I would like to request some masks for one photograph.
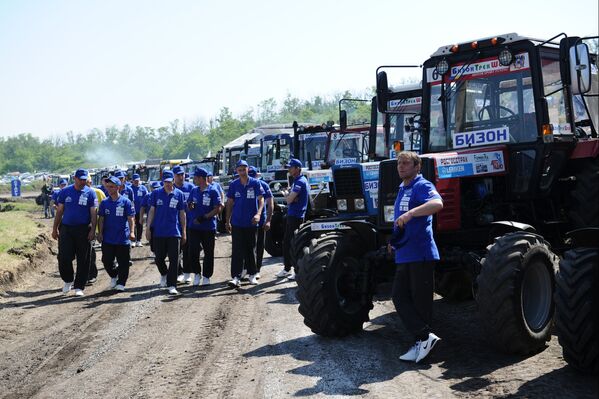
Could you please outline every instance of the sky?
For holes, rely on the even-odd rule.
[[[304,0],[300,1],[248,0],[215,1],[201,0],[0,0],[0,138],[27,132],[40,138],[59,137],[69,131],[86,134],[90,129],[125,125],[159,127],[177,119],[183,122],[206,121],[214,118],[222,107],[227,107],[237,116],[272,96],[280,105],[287,94],[304,99],[320,96],[330,96],[346,90],[362,92],[375,85],[375,72],[378,65],[421,64],[440,46],[511,32],[530,37],[548,39],[562,32],[572,36],[599,35],[598,0],[480,1],[459,2],[432,0],[413,2],[394,0]]]

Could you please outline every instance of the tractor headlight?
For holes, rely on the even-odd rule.
[[[437,65],[436,67],[437,71],[441,76],[446,74],[449,69],[449,65],[446,59],[442,59]]]
[[[512,63],[513,59],[513,55],[507,47],[500,51],[498,58],[499,62],[502,66],[508,66]]]
[[[347,211],[347,200],[345,199],[338,199],[337,202],[337,206],[338,210],[343,211]]]
[[[385,206],[384,207],[384,218],[385,222],[393,223],[395,219],[394,218],[394,206],[392,205],[387,205]]]
[[[365,202],[363,198],[356,198],[358,199],[354,199],[354,203],[355,209],[360,210],[364,210],[365,208]]]

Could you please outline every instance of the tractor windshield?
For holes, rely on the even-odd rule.
[[[262,158],[262,171],[268,171],[281,169],[285,169],[285,165],[286,165],[291,156],[291,140],[287,135],[287,137],[279,139],[279,147],[280,151],[277,158],[277,139],[269,140],[265,140],[263,143],[264,156]]]
[[[430,151],[442,151],[455,148],[462,148],[503,143],[534,142],[538,135],[538,130],[535,113],[534,101],[528,53],[515,54],[513,62],[507,66],[502,66],[496,57],[477,60],[471,63],[451,65],[442,82],[440,78],[434,79],[435,74],[432,67],[427,71],[430,106],[430,125],[428,145]]]
[[[360,132],[331,133],[330,142],[328,148],[327,162],[331,165],[338,164],[345,164],[366,162],[368,154],[368,131],[364,131]]]
[[[300,160],[307,166],[308,159],[311,161],[313,169],[321,169],[321,165],[325,160],[326,151],[327,133],[325,132],[319,132],[321,133],[301,134],[299,137],[300,146],[299,153]]]
[[[420,144],[419,135],[415,134],[405,127],[409,125],[408,118],[421,113],[422,96],[411,97],[389,101],[388,107],[389,127],[390,131],[389,138],[389,142],[385,146],[386,148],[393,147],[394,142],[403,142],[403,149],[411,151],[420,152]],[[389,153],[390,159],[395,157],[395,153]],[[377,154],[378,152],[379,141],[377,138]]]

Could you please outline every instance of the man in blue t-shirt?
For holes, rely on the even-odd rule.
[[[256,271],[257,269],[256,278],[260,279],[260,270],[262,265],[265,242],[265,233],[269,230],[273,213],[274,201],[272,193],[269,186],[265,181],[260,179],[259,173],[254,166],[249,166],[249,170],[248,173],[250,177],[258,179],[264,191],[264,197],[265,205],[263,209],[258,227],[256,250]]]
[[[287,166],[289,174],[293,179],[292,185],[290,190],[283,190],[282,193],[288,205],[285,231],[282,246],[283,246],[284,268],[275,275],[280,278],[285,277],[289,280],[295,280],[295,273],[296,265],[291,264],[290,251],[290,246],[293,236],[304,220],[307,208],[308,200],[308,183],[306,178],[301,173],[302,163],[297,159],[291,158]],[[294,267],[294,271],[290,270],[292,266]]]
[[[52,217],[55,217],[55,213],[58,205],[58,196],[61,190],[65,188],[67,185],[67,180],[62,178],[59,182],[59,188],[54,189],[51,197],[52,205],[51,204],[52,210]]]
[[[168,288],[169,295],[178,295],[176,287],[179,261],[180,245],[186,241],[186,216],[185,212],[186,206],[182,192],[174,187],[173,180],[173,172],[166,170],[162,174],[163,187],[152,192],[150,199],[150,207],[147,220],[146,239],[153,240],[152,244],[154,248],[156,264],[161,275],[160,286]],[[168,269],[165,260],[168,254],[169,264]]]
[[[75,296],[82,296],[88,277],[92,247],[91,243],[95,238],[95,232],[97,220],[97,214],[96,210],[97,200],[95,192],[87,186],[88,172],[84,169],[79,169],[75,172],[74,184],[65,188],[59,193],[57,201],[58,205],[52,232],[52,237],[58,240],[58,248],[59,270],[61,277],[64,282],[63,293],[67,294],[71,290],[74,282]],[[73,264],[74,257],[77,261],[76,275],[74,277]]]
[[[106,187],[109,194],[100,204],[98,214],[98,221],[99,231],[97,239],[102,243],[102,261],[105,269],[111,278],[110,288],[113,288],[118,291],[124,291],[129,272],[130,252],[131,242],[135,240],[134,227],[134,222],[135,208],[129,199],[119,194],[119,187],[122,183],[119,179],[113,176],[109,178]],[[116,258],[119,268],[114,268]]]
[[[226,225],[227,231],[231,232],[232,240],[231,273],[232,280],[228,283],[231,288],[240,288],[240,279],[244,264],[247,269],[250,284],[258,284],[256,277],[256,245],[257,231],[264,204],[264,192],[259,181],[248,176],[248,165],[246,161],[241,160],[236,163],[236,171],[239,178],[231,182],[227,193],[226,216],[227,220]]]
[[[188,242],[187,246],[189,261],[191,269],[195,274],[194,285],[209,285],[214,268],[214,254],[216,227],[216,217],[221,211],[223,206],[219,192],[207,183],[207,171],[202,168],[197,168],[194,172],[194,184],[197,186],[193,188],[188,199],[187,225],[188,229]],[[200,265],[200,252],[204,249],[203,270]]]
[[[144,202],[145,197],[149,194],[147,188],[141,184],[141,179],[139,174],[135,173],[132,177],[132,183],[131,188],[134,196],[133,203],[136,211],[135,216],[135,236],[137,240],[135,243],[135,247],[142,247],[141,239],[143,234],[143,213],[140,211]]]
[[[443,209],[443,202],[434,185],[420,175],[421,159],[415,152],[403,151],[398,154],[397,169],[402,182],[395,202],[394,215],[394,237],[388,249],[395,249],[396,270],[392,292],[392,298],[397,311],[406,329],[413,335],[416,342],[407,352],[400,356],[400,360],[420,362],[430,351],[439,339],[431,330],[434,281],[434,263],[439,260],[439,254],[433,238],[432,215]]]
[[[155,181],[150,184],[151,191],[144,198],[141,205],[141,209],[139,211],[141,215],[140,217],[143,221],[143,215],[149,213],[150,205],[151,193],[162,187],[159,181]],[[154,249],[152,240],[148,240],[150,245],[150,251],[154,257]],[[153,226],[149,226],[150,233],[152,233]],[[136,211],[137,213],[137,208]]]
[[[126,197],[133,203],[134,201],[134,194],[132,189],[129,184],[128,186],[126,183],[126,177],[127,177],[126,173],[122,170],[118,170],[114,173],[114,177],[118,178],[120,180],[121,184],[119,187],[119,194]]]
[[[184,167],[180,165],[177,165],[173,167],[172,171],[174,175],[174,187],[182,192],[185,200],[185,205],[187,205],[187,201],[191,192],[195,185],[185,181],[185,171]],[[192,269],[189,260],[187,242],[181,245],[180,264],[178,274],[178,281],[187,284],[191,283],[192,279],[191,277]],[[189,226],[187,226],[188,230]]]

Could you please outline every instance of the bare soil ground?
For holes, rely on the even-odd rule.
[[[227,288],[225,283],[229,276],[230,238],[222,235],[217,242],[217,257],[212,285],[205,287],[180,286],[182,295],[170,298],[157,286],[159,275],[146,247],[132,249],[134,261],[125,294],[107,290],[109,279],[101,267],[98,282],[86,289],[84,298],[62,295],[55,257],[46,245],[44,256],[33,257],[33,268],[5,288],[0,300],[0,398],[225,398],[338,397],[353,396],[381,398],[417,397],[430,398],[526,397],[533,398],[597,398],[598,386],[594,378],[578,374],[564,363],[556,336],[541,353],[526,358],[501,354],[489,346],[479,326],[475,302],[449,303],[440,298],[435,301],[435,331],[442,339],[428,358],[419,365],[401,362],[397,357],[411,343],[395,313],[391,302],[380,297],[363,332],[343,339],[327,339],[314,335],[303,323],[297,309],[294,283],[277,280],[274,275],[279,270],[281,258],[266,257],[259,286],[244,285],[238,291]]]

